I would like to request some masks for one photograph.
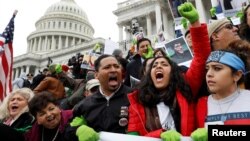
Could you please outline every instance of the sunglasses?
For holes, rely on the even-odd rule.
[[[215,33],[217,33],[223,29],[225,28],[226,29],[230,30],[234,28],[235,26],[232,24],[226,24],[226,25],[216,30]]]

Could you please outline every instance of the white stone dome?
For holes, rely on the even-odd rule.
[[[34,52],[38,53],[72,47],[76,45],[81,43],[86,42],[93,40],[94,30],[93,26],[89,22],[86,14],[84,10],[80,7],[77,4],[74,0],[63,0],[51,5],[46,11],[44,15],[36,22],[35,27],[36,25],[36,30],[29,35],[27,39],[29,45],[28,52]]]
[[[49,7],[45,13],[45,16],[48,15],[60,14],[64,14],[68,15],[75,16],[87,22],[89,22],[86,14],[84,10],[82,10],[82,8],[77,5],[74,0],[61,0],[61,1],[54,4]]]

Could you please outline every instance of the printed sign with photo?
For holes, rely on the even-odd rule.
[[[226,17],[230,17],[235,16],[238,11],[243,10],[241,9],[245,7],[249,4],[249,0],[219,0],[220,3],[223,10],[223,12]]]
[[[188,67],[190,66],[191,61],[193,57],[193,55],[190,49],[183,36],[180,37],[175,39],[165,44],[166,51],[168,55],[171,59],[179,65],[184,65]]]
[[[171,9],[171,13],[173,17],[173,18],[177,18],[181,17],[181,16],[178,11],[178,6],[188,1],[186,0],[168,0],[169,6]]]
[[[90,52],[84,52],[83,64],[82,62],[81,67],[81,68],[86,69],[94,69],[93,65],[95,60],[101,55],[99,54],[98,54]]]

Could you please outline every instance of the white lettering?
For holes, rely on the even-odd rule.
[[[212,129],[212,136],[246,136],[246,131],[234,131],[231,129],[228,131],[220,131],[217,129]]]
[[[217,137],[218,135],[218,129],[212,129],[212,136],[215,136],[215,133]]]

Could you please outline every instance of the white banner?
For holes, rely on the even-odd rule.
[[[112,54],[115,49],[119,49],[119,44],[111,40],[107,39],[106,41],[105,39],[105,43],[104,54],[107,54],[112,55]]]
[[[113,133],[107,132],[100,132],[100,137],[99,141],[162,141],[161,139],[149,137],[141,136],[132,135],[124,134]],[[182,138],[181,136],[181,141],[191,141],[193,140],[189,137],[183,136]]]

